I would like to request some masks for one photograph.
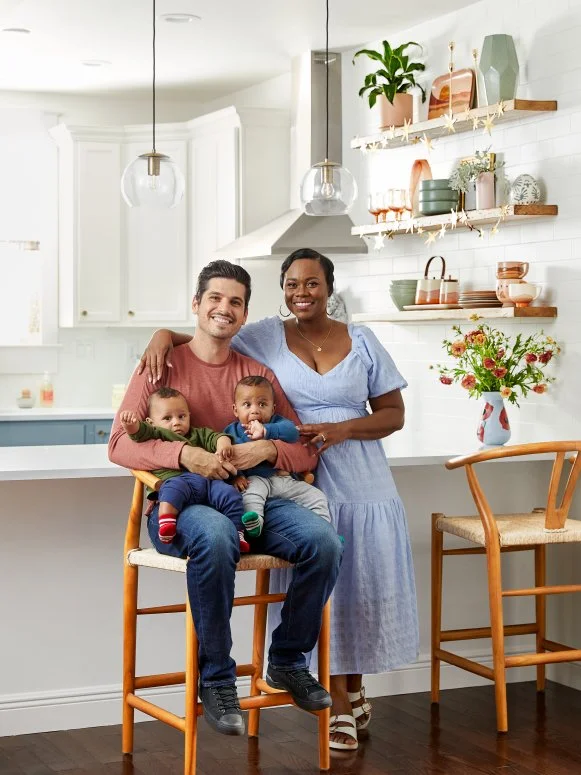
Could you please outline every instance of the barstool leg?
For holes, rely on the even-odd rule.
[[[437,519],[444,515],[437,513],[432,513],[432,541],[431,564],[431,703],[439,703],[441,661],[436,655],[436,651],[440,648],[441,642],[442,591],[443,567],[443,533],[435,528]]]
[[[506,673],[504,649],[504,633],[502,599],[501,566],[500,561],[501,557],[499,544],[486,547],[487,554],[489,598],[493,659],[493,664],[497,721],[497,732],[506,732],[508,729],[506,687]]]
[[[198,704],[198,641],[193,622],[193,618],[188,599],[186,605],[186,675],[185,698],[185,731],[184,766],[184,775],[195,775],[196,771],[197,739]]]
[[[136,640],[137,620],[138,572],[138,568],[129,564],[126,558],[124,569],[124,600],[123,604],[124,612],[123,639],[123,714],[122,725],[122,754],[129,754],[133,753],[134,731],[134,708],[127,703],[127,695],[135,691]]]
[[[546,597],[543,595],[535,595],[535,601],[536,623],[537,630],[536,635],[536,649],[537,653],[545,652],[542,643],[546,636]],[[535,586],[545,586],[546,582],[546,545],[536,545],[535,550]],[[545,691],[545,664],[539,664],[536,669],[537,672],[536,683],[537,692]]]
[[[322,623],[319,637],[318,654],[318,676],[319,682],[330,692],[330,608],[331,604],[329,599],[323,610]],[[319,754],[319,769],[325,771],[330,769],[329,727],[331,708],[326,709],[318,712]]]
[[[261,694],[257,686],[257,679],[262,678],[263,674],[267,613],[267,603],[256,603],[254,613],[253,642],[252,664],[254,669],[251,680],[250,696],[257,696]],[[268,594],[270,571],[266,569],[258,569],[256,573],[256,596]],[[248,722],[248,737],[259,737],[260,708],[249,709]]]

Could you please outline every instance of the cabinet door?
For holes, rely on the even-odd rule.
[[[188,275],[187,258],[187,190],[184,198],[175,208],[167,210],[159,209],[126,208],[124,214],[125,228],[126,278],[125,307],[122,313],[122,321],[128,323],[183,322],[187,320],[192,291],[192,281]],[[179,167],[183,175],[187,175],[187,141],[160,141],[160,151],[168,154]],[[151,150],[140,143],[131,143],[126,146],[125,154],[127,163],[140,154]]]
[[[120,143],[78,141],[76,145],[75,162],[75,183],[74,188],[76,192],[74,234],[74,261],[76,265],[77,284],[76,291],[76,316],[78,322],[91,324],[118,322],[120,318],[121,284],[120,202]]]
[[[83,420],[67,421],[49,420],[51,421],[12,421],[0,422],[0,446],[32,446],[85,444],[85,424]]]
[[[109,440],[112,423],[111,421],[97,421],[95,422],[87,422],[85,426],[85,444],[107,444]]]
[[[194,279],[199,272],[212,258],[212,252],[236,239],[238,235],[239,223],[238,129],[236,126],[217,128],[214,132],[210,126],[204,126],[204,132],[192,139],[190,144],[191,236],[192,266]]]

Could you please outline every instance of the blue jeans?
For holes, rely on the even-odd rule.
[[[210,506],[226,516],[232,521],[238,532],[243,530],[242,516],[244,511],[242,495],[236,488],[220,479],[212,480],[195,473],[186,472],[177,476],[169,478],[162,483],[158,495],[158,500],[172,505],[178,510],[178,516],[189,505],[199,505],[204,504]]]
[[[252,547],[255,552],[274,555],[295,564],[293,575],[281,613],[281,623],[273,632],[268,661],[278,669],[290,670],[307,665],[304,654],[314,649],[319,633],[323,608],[335,584],[341,563],[342,545],[332,526],[310,511],[288,500],[270,499],[266,503],[264,528],[260,537],[253,540]],[[207,506],[197,505],[184,508],[178,520],[176,536],[171,544],[162,543],[158,537],[158,506],[153,511],[148,520],[148,531],[152,542],[159,553],[188,558],[186,580],[189,600],[199,642],[199,667],[202,686],[223,685],[236,681],[235,663],[230,654],[232,644],[230,621],[234,591],[235,567],[240,558],[238,533],[229,519]]]

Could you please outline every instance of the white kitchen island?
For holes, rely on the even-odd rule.
[[[0,663],[0,735],[116,723],[120,722],[123,541],[134,481],[128,472],[109,462],[104,445],[0,448],[0,490],[2,494],[2,533],[0,549],[2,649]],[[475,513],[462,471],[447,472],[443,463],[459,452],[453,449],[450,454],[395,455],[390,462],[408,514],[417,581],[420,624],[421,648],[419,662],[392,673],[366,679],[369,695],[422,691],[429,688],[430,514],[435,511],[457,514]],[[551,464],[543,459],[520,465],[507,465],[508,461],[484,465],[481,478],[490,491],[493,506],[505,510],[532,508],[543,503]],[[445,571],[445,626],[474,626],[487,623],[484,565],[476,557],[450,559]],[[182,669],[184,645],[182,616],[153,617],[139,626],[147,647],[138,650],[138,672],[152,673]],[[184,602],[184,576],[152,571],[141,573],[143,600],[151,604]],[[233,615],[234,658],[246,661],[251,638],[250,614],[238,608]],[[443,686],[455,686],[479,683],[479,678],[452,668],[443,668]],[[512,557],[506,568],[506,576],[516,582],[530,577],[525,557]],[[183,713],[182,687],[150,690],[152,694],[164,694],[170,709]],[[488,649],[479,642],[467,642],[460,648],[468,654],[481,654]],[[250,586],[253,578],[242,573],[239,582],[241,592]],[[527,609],[528,601],[512,601],[507,610]],[[557,608],[567,601],[556,601]],[[163,649],[164,659],[156,656]]]

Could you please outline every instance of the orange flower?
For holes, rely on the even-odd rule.
[[[461,383],[462,387],[468,390],[470,390],[474,388],[476,384],[476,379],[474,375],[470,374],[467,374],[462,378]]]
[[[501,388],[500,393],[503,398],[508,398],[511,394],[513,392],[512,388],[508,387],[509,386],[505,386]]]
[[[540,383],[535,385],[534,385],[532,389],[535,393],[540,394],[542,394],[546,392],[548,386],[544,383]]]
[[[501,379],[506,375],[507,371],[508,370],[504,367],[498,367],[493,370],[493,375],[499,379]]]
[[[466,334],[465,337],[466,342],[473,344],[479,345],[483,345],[486,341],[486,336],[484,332],[479,329],[475,329]]]
[[[445,385],[450,385],[454,382],[453,381],[451,377],[445,375],[441,375],[439,378],[440,382]]]
[[[496,367],[496,363],[495,362],[492,358],[488,357],[483,359],[483,364],[484,368],[488,370],[492,370]]]
[[[461,340],[452,343],[450,349],[451,354],[455,357],[459,357],[466,352],[467,347],[465,343]]]
[[[530,352],[525,354],[525,359],[526,363],[533,363],[537,361],[537,355],[534,353]]]
[[[548,350],[544,352],[538,357],[539,362],[543,364],[547,365],[553,356],[553,355],[552,351]]]

